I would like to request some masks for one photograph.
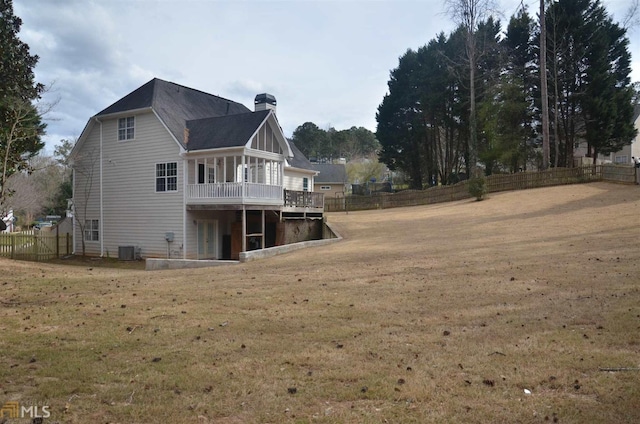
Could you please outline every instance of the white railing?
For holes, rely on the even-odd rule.
[[[277,200],[283,200],[283,187],[281,186],[253,183],[245,183],[245,197],[250,198],[268,199]]]
[[[191,184],[187,185],[187,200],[206,199],[241,199],[246,198],[255,199],[278,200],[283,200],[283,190],[282,186],[271,185],[255,183],[241,183],[232,182],[228,183]]]

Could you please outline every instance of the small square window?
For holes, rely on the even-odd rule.
[[[134,139],[135,131],[134,132],[135,122],[135,117],[131,117],[121,118],[118,121],[118,140],[121,141],[130,140]]]

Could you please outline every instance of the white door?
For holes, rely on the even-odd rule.
[[[213,220],[214,221],[198,221],[198,259],[217,259],[217,221]]]

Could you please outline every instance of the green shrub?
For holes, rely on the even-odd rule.
[[[483,200],[487,192],[486,182],[484,176],[478,176],[476,177],[472,177],[469,181],[469,192],[472,196],[476,198],[477,201]]]

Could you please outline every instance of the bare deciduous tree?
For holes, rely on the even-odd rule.
[[[632,1],[628,8],[622,23],[622,25],[625,29],[629,30],[636,27],[640,24],[640,0],[632,0]]]
[[[446,12],[456,24],[462,27],[465,31],[465,49],[467,58],[469,65],[469,79],[470,99],[469,124],[470,138],[468,150],[469,163],[468,166],[470,175],[477,176],[478,148],[476,98],[476,91],[475,84],[478,55],[476,35],[479,23],[486,19],[495,9],[495,4],[494,0],[445,0],[445,8]]]
[[[96,168],[99,161],[99,155],[95,149],[91,150],[85,149],[86,154],[74,157],[73,161],[71,165],[74,172],[73,207],[73,217],[75,226],[79,230],[82,248],[82,255],[86,256],[86,247],[85,232],[87,229],[87,213],[90,199],[96,174]]]

